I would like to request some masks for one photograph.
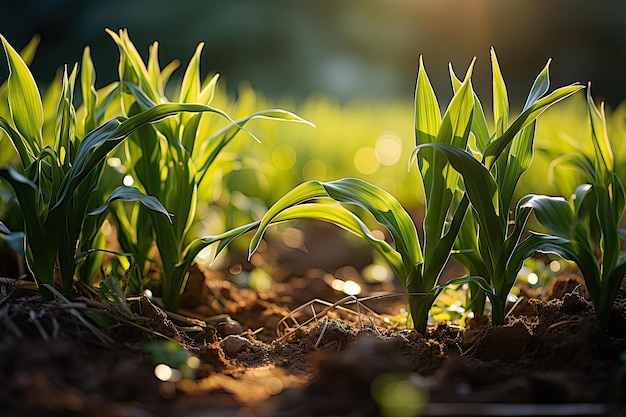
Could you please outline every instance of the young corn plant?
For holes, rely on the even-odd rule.
[[[454,75],[455,94],[442,118],[437,100],[420,59],[415,101],[415,121],[416,149],[412,156],[417,162],[425,191],[426,213],[423,224],[424,236],[423,251],[418,238],[414,223],[396,199],[383,190],[361,180],[350,178],[329,182],[309,181],[295,188],[268,210],[250,244],[250,254],[256,250],[265,230],[270,224],[293,218],[308,218],[328,221],[362,237],[379,252],[402,281],[409,295],[409,309],[415,328],[423,333],[426,329],[429,311],[436,297],[444,287],[438,283],[441,274],[451,255],[455,250],[454,245],[472,200],[483,212],[473,208],[472,212],[480,222],[490,220],[486,226],[493,237],[502,235],[497,229],[503,218],[497,216],[497,183],[483,163],[492,165],[523,128],[532,125],[541,112],[553,104],[577,91],[580,87],[566,87],[542,98],[545,86],[536,86],[532,91],[526,107],[520,116],[498,136],[489,134],[480,102],[474,93],[471,84],[472,62],[463,82],[457,83]],[[374,237],[361,215],[346,209],[351,205],[358,206],[388,229],[393,240],[393,246]],[[449,281],[446,285],[468,282],[475,284],[499,302],[502,284],[490,282],[482,274],[463,277]],[[478,161],[470,151],[473,146],[481,146],[483,162]],[[471,171],[478,171],[476,177],[464,177],[466,164]],[[306,203],[316,198],[330,198],[330,205],[325,201]],[[497,260],[500,254],[485,254]],[[507,191],[506,198],[512,199],[512,192]],[[459,189],[460,178],[465,180]],[[492,238],[488,243],[496,245]]]
[[[26,63],[4,37],[0,35],[9,66],[9,77],[7,83],[7,95],[10,118],[0,117],[0,127],[9,137],[21,163],[19,169],[8,167],[0,169],[0,177],[10,185],[20,206],[24,218],[25,250],[27,264],[38,284],[54,285],[57,277],[65,294],[71,295],[77,264],[81,262],[84,254],[78,252],[85,241],[93,238],[93,232],[100,227],[92,222],[91,215],[106,211],[110,203],[116,200],[139,202],[167,219],[172,217],[155,197],[143,194],[136,188],[118,187],[110,192],[104,203],[93,197],[102,194],[100,177],[108,154],[137,129],[182,111],[217,111],[207,106],[183,104],[162,104],[128,117],[118,117],[102,123],[111,95],[98,102],[94,88],[95,74],[87,48],[83,57],[81,76],[81,86],[84,96],[81,120],[77,118],[73,100],[74,88],[78,73],[77,64],[70,73],[64,70],[58,104],[53,126],[44,126],[44,109],[38,87]],[[45,288],[41,293],[48,298],[52,296]],[[44,137],[44,132],[53,132],[48,136]]]
[[[151,261],[158,258],[150,253],[157,246],[164,304],[167,309],[177,310],[189,268],[200,251],[214,242],[228,241],[240,233],[238,228],[215,237],[190,239],[189,231],[195,218],[198,191],[208,170],[212,167],[220,153],[248,122],[257,118],[308,123],[296,115],[281,109],[273,109],[253,113],[235,121],[223,112],[218,113],[226,120],[225,126],[215,128],[215,121],[200,114],[180,114],[138,130],[126,143],[127,165],[131,176],[146,193],[157,197],[172,216],[171,221],[155,212],[136,206],[130,214],[119,208],[115,211],[120,241],[124,249],[134,254],[145,272]],[[123,86],[122,91],[123,108],[128,115],[149,110],[169,102],[165,94],[166,86],[172,67],[168,66],[162,71],[158,61],[158,45],[154,43],[150,50],[149,59],[146,65],[125,31],[117,33],[109,31],[120,51],[120,79]],[[208,105],[213,98],[217,75],[203,84],[200,79],[200,56],[202,48],[200,44],[188,64],[178,90],[178,102]],[[248,230],[249,226],[240,230]]]
[[[626,230],[620,227],[625,207],[626,196],[623,184],[616,172],[613,152],[609,140],[603,102],[598,109],[593,99],[589,87],[587,91],[588,112],[594,156],[590,157],[581,153],[563,156],[554,161],[553,166],[560,164],[568,164],[581,173],[587,182],[577,187],[570,201],[560,197],[534,196],[523,205],[534,210],[539,223],[550,233],[563,239],[553,249],[554,253],[576,262],[582,273],[599,321],[603,327],[609,327],[611,311],[617,293],[626,273],[626,254],[621,248],[622,243],[626,241]]]
[[[369,243],[383,257],[403,283],[409,295],[410,314],[414,327],[422,333],[426,331],[429,311],[437,295],[444,287],[438,285],[438,279],[449,257],[457,232],[465,213],[458,211],[448,218],[449,210],[457,181],[454,171],[447,168],[448,164],[442,156],[434,152],[425,152],[420,154],[419,158],[426,196],[427,214],[424,222],[425,238],[422,250],[414,222],[407,212],[392,195],[380,188],[360,179],[346,178],[330,182],[308,181],[295,188],[274,204],[262,219],[258,229],[250,244],[250,254],[256,250],[265,231],[271,224],[292,219],[305,218],[327,221],[359,236]],[[417,143],[428,140],[465,147],[469,136],[474,105],[473,90],[471,85],[472,63],[462,84],[452,99],[442,119],[421,59],[415,101],[415,130]],[[366,224],[371,217],[388,230],[393,240],[391,244],[377,238]],[[362,210],[351,211],[349,207],[357,207]],[[322,198],[316,202],[308,201]]]
[[[549,107],[580,90],[581,86],[573,85],[560,88],[547,95],[549,84],[549,62],[535,80],[522,111],[513,122],[509,123],[509,106],[506,88],[495,53],[492,48],[491,55],[493,78],[493,111],[495,132],[489,131],[480,100],[474,95],[474,113],[471,128],[472,140],[461,146],[435,141],[424,135],[414,151],[419,166],[434,170],[443,178],[458,183],[452,206],[455,211],[468,212],[456,236],[454,257],[465,266],[469,276],[478,277],[470,282],[471,306],[476,314],[483,314],[486,295],[492,303],[492,320],[494,324],[503,324],[507,298],[524,260],[539,250],[546,250],[562,240],[558,237],[533,235],[523,240],[522,235],[532,209],[524,204],[531,197],[523,197],[515,207],[513,202],[516,187],[522,174],[528,169],[532,160],[536,118]],[[441,215],[441,207],[427,204],[427,217]],[[428,162],[428,158],[432,158],[433,151],[445,161],[438,166]],[[454,88],[460,90],[463,86],[451,70],[451,76]],[[453,197],[448,195],[446,202]],[[425,226],[426,240],[428,231]]]

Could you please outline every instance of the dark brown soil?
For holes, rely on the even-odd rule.
[[[492,326],[488,320],[468,320],[465,329],[449,322],[431,326],[425,336],[384,318],[397,314],[404,305],[403,296],[360,302],[330,288],[325,270],[308,268],[295,277],[281,269],[272,290],[260,292],[236,287],[225,274],[203,271],[191,276],[180,315],[168,315],[145,297],[130,300],[127,309],[120,305],[98,302],[87,296],[43,302],[34,290],[6,279],[0,288],[0,415],[15,416],[268,416],[541,415],[625,415],[626,373],[626,286],[621,287],[609,331],[599,327],[579,277],[563,275],[542,291],[522,290],[521,301],[512,307],[503,326]],[[155,360],[145,351],[147,341],[173,340],[202,361],[194,377],[164,382],[155,377]],[[367,294],[398,291],[387,284],[362,285]],[[312,299],[325,300],[302,308],[296,308]]]

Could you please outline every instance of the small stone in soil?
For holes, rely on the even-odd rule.
[[[248,349],[251,345],[250,341],[242,336],[234,335],[229,335],[220,342],[220,345],[226,356],[230,358],[234,357],[238,354]]]
[[[229,318],[229,319],[225,321],[218,324],[218,330],[219,334],[223,337],[231,335],[236,335],[242,333],[243,329],[240,323],[236,321]]]

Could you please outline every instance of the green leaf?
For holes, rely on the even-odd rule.
[[[506,266],[506,276],[503,282],[503,287],[498,289],[498,294],[503,297],[506,297],[515,283],[516,278],[525,260],[532,256],[537,252],[556,254],[570,260],[574,261],[579,259],[569,240],[561,237],[543,234],[531,233],[526,239],[514,247]]]
[[[522,111],[524,111],[546,94],[549,88],[550,83],[549,78],[549,66],[552,59],[549,59],[544,68],[540,73],[535,80],[526,101]]]
[[[522,129],[514,138],[510,146],[505,172],[498,172],[498,190],[499,188],[502,204],[502,210],[508,210],[511,206],[515,191],[521,177],[529,168],[533,159],[534,153],[534,139],[535,135],[536,121],[534,121]]]
[[[256,112],[235,121],[217,131],[205,141],[209,143],[207,155],[196,163],[198,178],[196,182],[200,184],[207,172],[226,145],[242,130],[247,123],[255,119],[263,119],[301,123],[314,127],[314,124],[291,112],[281,109],[269,109]],[[183,143],[190,143],[194,138],[188,137],[193,133],[195,136],[196,132],[188,133],[187,130],[183,134]],[[252,134],[252,139],[257,139]]]
[[[615,216],[613,219],[614,224],[619,224],[623,216],[626,205],[626,191],[620,178],[615,172],[612,176],[611,189],[612,195],[613,211]]]
[[[137,187],[119,186],[113,190],[105,203],[97,208],[89,212],[88,214],[93,216],[102,214],[106,211],[108,207],[113,201],[118,200],[129,202],[139,202],[147,208],[151,210],[162,214],[171,222],[171,216],[170,214],[156,197],[143,194]]]
[[[164,96],[165,92],[165,86],[170,73],[164,75],[161,70],[160,67],[158,55],[159,53],[159,46],[158,42],[153,42],[149,47],[149,56],[147,65],[147,69],[149,80],[150,85],[154,86],[155,89],[158,96]],[[174,68],[178,68],[178,63],[175,63]]]
[[[557,168],[565,167],[570,168],[588,178],[593,178],[595,170],[593,161],[585,155],[581,154],[567,154],[556,157],[550,164],[548,171],[548,183],[555,183],[556,171]],[[565,182],[569,177],[562,174],[559,178],[559,182]],[[570,188],[572,188],[577,185],[576,181]]]
[[[77,74],[77,65],[75,65],[71,74],[68,76],[67,71],[67,67],[64,67],[61,97],[58,104],[57,109],[55,123],[55,149],[58,153],[58,161],[67,169],[72,164],[74,147],[73,143],[76,133],[76,116],[73,104],[73,96],[76,76]]]
[[[444,284],[440,286],[436,289],[440,292],[447,287],[455,285],[460,285],[468,283],[472,283],[477,285],[486,295],[491,296],[495,295],[493,288],[489,284],[483,277],[479,276],[465,276],[451,279]]]
[[[1,220],[0,223],[0,233],[6,235],[7,235],[11,234],[11,232]]]
[[[599,110],[591,96],[591,86],[589,85],[587,92],[588,112],[592,135],[592,140],[595,152],[595,174],[597,179],[603,186],[607,186],[611,179],[611,175],[614,171],[614,158],[607,132],[606,119],[604,108],[604,103],[601,103]]]
[[[529,207],[533,209],[536,217],[543,227],[553,234],[560,237],[568,239],[572,236],[572,229],[575,221],[574,213],[569,203],[563,197],[552,197],[540,195],[533,195],[523,205],[523,207]]]
[[[340,203],[353,204],[365,209],[380,223],[388,229],[393,239],[397,250],[401,255],[405,266],[405,270],[409,271],[416,265],[422,261],[417,233],[412,219],[395,198],[380,188],[361,180],[353,178],[345,178],[330,182],[308,181],[295,188],[284,196],[269,209],[261,221],[259,228],[251,240],[249,253],[252,254],[257,248],[266,229],[280,213],[290,207],[315,198],[328,197]]]
[[[31,148],[30,144],[24,139],[20,133],[13,129],[8,121],[0,116],[0,129],[4,130],[10,139],[18,153],[21,160],[22,166],[24,169],[28,168],[31,164],[36,159],[35,155],[39,154],[39,150]]]
[[[214,112],[229,118],[223,111],[204,105],[194,104],[175,104],[165,103],[154,106],[125,120],[113,119],[87,134],[79,146],[75,159],[75,164],[71,168],[62,185],[55,207],[61,204],[71,190],[75,189],[92,170],[123,140],[129,135],[141,127],[178,113],[182,111],[201,112]]]
[[[433,142],[437,136],[441,123],[441,117],[438,103],[433,89],[425,70],[422,57],[420,56],[417,82],[415,96],[415,135],[416,145]]]
[[[176,267],[187,270],[200,251],[206,247],[214,243],[218,243],[217,249],[212,252],[214,259],[226,248],[228,244],[238,237],[255,229],[259,226],[260,221],[256,221],[251,223],[231,229],[219,235],[209,236],[193,240],[187,247],[184,252],[182,263]]]
[[[331,223],[344,229],[362,238],[370,244],[387,262],[399,278],[406,277],[408,274],[403,263],[401,255],[396,251],[385,241],[375,238],[367,226],[355,214],[340,206],[335,205],[315,204],[309,203],[290,207],[281,212],[278,216],[274,218],[273,223],[298,219],[310,219],[319,220]]]
[[[183,77],[180,93],[179,102],[187,103],[198,102],[198,97],[200,93],[200,58],[204,43],[199,43],[194,54],[193,55]]]
[[[416,148],[412,153],[410,161],[416,160],[421,174],[424,187],[426,204],[426,213],[424,221],[424,247],[423,256],[428,273],[423,276],[434,284],[440,273],[439,267],[443,268],[443,264],[448,260],[449,253],[446,249],[451,249],[456,235],[450,235],[442,240],[448,219],[450,207],[454,193],[457,188],[459,175],[449,164],[445,156],[432,149],[424,149],[418,153]],[[468,69],[464,80],[458,88],[445,113],[436,137],[432,137],[421,145],[429,143],[441,143],[465,149],[471,128],[474,100],[474,96],[471,84],[471,77],[474,63],[474,59]],[[416,107],[416,113],[420,112]],[[422,140],[426,141],[425,135]],[[464,210],[461,217],[465,214]]]
[[[144,63],[142,58],[131,41],[128,35],[128,30],[121,29],[118,34],[106,28],[106,32],[113,38],[120,51],[120,72],[121,76],[120,81],[129,81],[133,83],[137,83],[144,92],[149,96],[151,100],[158,103],[160,95],[158,91],[152,83],[150,74]]]
[[[495,51],[492,47],[490,52],[491,56],[493,79],[492,86],[493,84],[493,112],[496,130],[496,137],[500,136],[505,132],[508,127],[509,107],[508,96],[506,86],[504,81],[502,75],[496,55]]]
[[[550,107],[560,101],[570,96],[580,90],[583,86],[575,85],[565,86],[554,91],[547,96],[536,101],[520,114],[504,133],[504,134],[492,141],[486,149],[484,159],[487,167],[491,167],[494,160],[498,158],[503,151],[508,146],[519,131],[531,123],[542,113]]]
[[[451,101],[445,113],[436,137],[436,142],[451,144],[460,148],[465,148],[471,125],[474,101],[471,80],[475,59],[473,59],[467,71],[465,79]]]
[[[490,140],[490,135],[486,119],[482,105],[476,93],[474,93],[474,104],[472,118],[472,124],[471,131],[475,138],[475,147],[471,147],[473,151],[477,151],[482,156]],[[462,82],[456,76],[450,63],[449,70],[455,94],[461,88]]]
[[[28,266],[38,283],[52,284],[54,280],[54,266],[57,256],[57,242],[60,238],[60,230],[54,230],[54,233],[48,234],[46,229],[44,229],[42,220],[37,210],[38,192],[38,188],[34,183],[12,168],[9,167],[5,169],[0,169],[0,177],[9,183],[13,190],[21,209],[24,220],[24,230],[27,241],[26,250],[26,257]],[[34,258],[38,261],[33,262]]]
[[[85,131],[90,131],[96,128],[99,123],[96,107],[98,96],[95,87],[95,69],[90,54],[90,48],[86,47],[83,52],[81,67],[81,89],[83,101],[84,115],[84,127]]]
[[[390,194],[378,187],[359,179],[353,178],[345,178],[338,180],[320,184],[324,187],[329,197],[341,203],[354,204],[368,211],[377,221],[388,229],[393,239],[397,251],[401,254],[408,271],[416,265],[422,262],[421,251],[415,225],[409,215],[395,198]]]
[[[462,175],[467,192],[473,207],[475,208],[478,219],[491,236],[497,236],[501,234],[497,222],[499,210],[497,186],[493,178],[483,165],[465,150],[449,145],[437,143],[420,145],[416,149],[417,152],[424,148],[433,148],[442,153],[443,153],[452,166]]]
[[[30,148],[34,149],[36,154],[42,147],[42,135],[41,131],[43,124],[43,108],[40,94],[34,79],[26,64],[21,57],[12,47],[4,37],[0,35],[5,51],[9,67],[8,93],[9,105],[12,117],[16,128],[29,144]]]

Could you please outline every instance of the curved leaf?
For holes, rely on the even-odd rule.
[[[175,267],[177,268],[181,268],[186,271],[200,251],[206,247],[214,243],[218,242],[218,247],[213,253],[213,259],[223,251],[227,246],[231,242],[236,238],[246,233],[255,229],[259,226],[260,221],[256,221],[229,230],[221,234],[195,239],[185,248],[181,263]]]
[[[64,181],[57,198],[56,207],[62,204],[70,191],[75,189],[92,170],[105,159],[110,151],[129,135],[141,127],[183,111],[198,112],[214,112],[229,118],[223,111],[208,106],[197,104],[188,104],[180,103],[176,104],[164,103],[150,108],[127,119],[112,119],[86,135],[80,144],[76,154],[75,161]]]
[[[491,142],[487,148],[484,157],[487,167],[490,167],[503,151],[511,142],[515,136],[520,130],[528,125],[547,109],[558,102],[570,96],[584,87],[578,85],[569,85],[571,86],[562,87],[554,91],[547,96],[540,99],[535,102],[525,110],[524,110],[501,136]]]
[[[437,291],[440,292],[444,289],[449,286],[456,285],[460,285],[468,283],[472,283],[477,285],[483,292],[490,297],[496,294],[486,279],[480,276],[464,276],[460,277],[451,279],[445,283],[437,287]]]
[[[36,158],[36,156],[40,150],[32,148],[28,142],[21,135],[21,134],[11,127],[10,123],[4,118],[0,117],[0,129],[4,130],[9,137],[15,148],[16,149],[21,160],[22,166],[25,170]]]
[[[420,247],[416,229],[412,219],[396,199],[385,191],[362,180],[351,178],[345,178],[330,182],[308,181],[293,189],[271,207],[262,219],[258,230],[252,238],[249,253],[252,254],[258,246],[266,228],[279,214],[291,206],[316,198],[329,197],[340,203],[353,204],[365,209],[381,224],[388,229],[393,239],[397,251],[401,254],[406,270],[410,270],[422,260]]]
[[[509,293],[515,282],[516,278],[526,259],[532,256],[537,252],[556,254],[564,258],[579,263],[580,259],[573,246],[571,245],[569,240],[556,236],[535,233],[531,233],[527,238],[515,247],[507,263],[505,280],[503,280],[503,287],[497,289],[498,294],[503,295]]]
[[[533,209],[536,217],[543,227],[547,229],[550,233],[562,238],[568,239],[572,237],[572,228],[575,222],[574,213],[569,203],[563,197],[552,197],[540,195],[532,195],[521,207],[529,207]]]
[[[386,241],[375,238],[367,226],[355,214],[344,208],[338,205],[316,204],[300,204],[286,209],[274,218],[274,223],[298,219],[309,219],[325,221],[340,227],[362,238],[370,244],[387,262],[401,280],[406,284],[406,278],[409,272],[405,268],[403,263],[401,254],[396,251]]]
[[[113,190],[105,203],[87,214],[92,215],[99,215],[105,212],[108,207],[113,201],[118,200],[129,202],[139,202],[147,208],[151,210],[162,214],[167,217],[170,222],[172,221],[170,214],[156,197],[147,195],[140,191],[138,188],[130,186],[118,186]]]

